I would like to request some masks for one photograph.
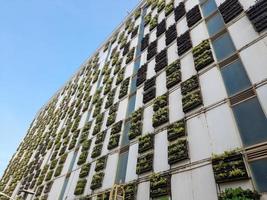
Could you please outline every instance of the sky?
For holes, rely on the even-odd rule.
[[[80,66],[107,38],[112,32],[122,21],[133,8],[138,4],[140,0],[37,0],[0,0],[0,177],[1,177],[10,159],[25,135],[30,124],[38,111],[55,93],[77,70]]]

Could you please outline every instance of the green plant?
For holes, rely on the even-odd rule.
[[[212,160],[212,164],[214,173],[215,179],[217,183],[232,181],[242,179],[247,179],[248,177],[247,170],[246,172],[246,167],[243,160],[242,154],[239,153],[235,151],[231,151],[229,152],[225,152],[224,154],[220,155],[213,156]]]
[[[91,139],[89,140],[85,140],[82,144],[82,151],[81,149],[82,152],[87,151],[89,150],[91,146],[92,140]]]
[[[142,134],[142,122],[143,108],[139,108],[139,109],[132,113],[131,116],[131,125],[130,130],[128,134],[129,139],[131,140]]]
[[[165,196],[169,194],[169,179],[168,177],[153,173],[150,177],[150,195],[153,199],[154,198],[162,196]]]
[[[185,136],[186,132],[185,123],[184,119],[173,123],[169,125],[167,129],[168,139],[170,141],[172,141],[180,137]]]
[[[185,81],[181,83],[181,90],[183,95],[185,95],[198,88],[199,88],[199,84],[197,76],[195,76],[197,75],[193,76]]]
[[[122,121],[123,120],[119,121],[113,125],[111,131],[111,135],[113,135],[120,132],[122,128],[122,123],[124,122]]]
[[[55,170],[51,170],[47,172],[45,179],[45,181],[50,181],[53,175],[54,171]]]
[[[116,90],[116,88],[115,88],[109,92],[107,98],[107,100],[105,105],[105,109],[109,108],[113,103],[114,102],[114,98]]]
[[[125,200],[131,200],[135,199],[136,190],[137,188],[135,183],[132,183],[128,184],[124,186],[125,194]]]
[[[137,160],[136,173],[137,174],[139,175],[152,170],[153,168],[153,153],[147,153],[147,154],[140,156],[139,156]]]
[[[168,146],[168,163],[171,165],[183,160],[188,159],[188,152],[187,141],[186,139],[182,139],[175,142],[175,143]]]
[[[126,64],[130,63],[133,59],[134,58],[135,48],[134,46],[128,53],[127,56],[126,60]]]
[[[158,3],[157,7],[158,5],[158,13],[160,13],[165,7],[165,0],[159,0]]]
[[[85,164],[81,167],[81,169],[79,174],[79,178],[83,178],[88,176],[91,166],[91,164],[89,163]]]
[[[193,54],[195,66],[196,70],[199,70],[205,67],[210,64],[214,61],[211,49],[208,40],[205,40],[202,42],[197,46],[193,49]]]
[[[80,165],[84,164],[85,163],[87,159],[88,153],[87,151],[82,151],[84,152],[81,152],[80,156],[79,156],[77,164]]]
[[[103,172],[99,172],[93,175],[90,188],[93,190],[100,188],[102,185],[103,180],[104,176],[104,173]]]
[[[149,23],[150,25],[150,32],[152,30],[157,26],[158,22],[158,16],[157,15],[151,19]]]
[[[165,16],[167,16],[173,11],[174,7],[173,2],[170,3],[165,6]]]
[[[149,14],[146,15],[144,19],[144,24],[146,27],[147,23],[148,25],[150,21],[152,16],[150,12]]]
[[[107,158],[108,157],[104,156],[100,158],[96,161],[95,171],[97,172],[104,169],[106,165]]]
[[[153,111],[155,111],[159,110],[159,109],[164,107],[168,105],[168,94],[163,94],[165,95],[162,95],[156,98],[154,101],[153,107]]]
[[[97,144],[99,145],[95,145],[92,152],[91,157],[91,158],[95,158],[101,155],[101,151],[102,151],[103,144]]]
[[[186,112],[195,108],[202,104],[202,98],[200,90],[196,90],[196,91],[190,93],[185,96],[184,95],[182,99],[183,111]]]
[[[181,71],[180,70],[173,72],[173,73],[168,76],[167,75],[167,80],[166,87],[169,89],[173,87],[175,85],[176,85],[181,82]]]
[[[120,99],[127,95],[128,91],[129,84],[130,80],[129,76],[128,78],[124,80],[121,86],[119,95],[119,99]]]
[[[140,17],[141,13],[141,8],[138,8],[134,13],[135,20],[136,19],[138,19]]]
[[[119,145],[120,135],[118,134],[114,134],[116,135],[111,135],[109,141],[108,146],[108,150],[114,149],[115,148]]]
[[[112,112],[112,114],[108,116],[106,124],[107,127],[111,125],[115,122],[117,114],[115,111],[113,114]]]
[[[157,127],[169,121],[169,115],[168,108],[167,106],[163,108],[159,108],[156,112],[154,112],[152,120],[153,126],[153,127]]]
[[[60,176],[64,166],[63,164],[61,165],[59,165],[56,169],[54,175],[54,177],[56,177]]]
[[[98,144],[103,142],[105,138],[106,134],[106,131],[103,131],[101,132],[96,135],[95,144]]]
[[[123,80],[124,76],[125,68],[122,68],[119,72],[117,76],[116,83],[116,85],[120,84]]]
[[[76,195],[80,195],[84,193],[85,188],[87,181],[86,179],[82,179],[78,180],[78,181],[75,188],[74,194]]]
[[[248,189],[245,190],[240,187],[238,188],[234,188],[236,189],[230,188],[224,190],[219,196],[219,200],[260,200],[260,196],[262,196],[256,191],[252,191]]]
[[[150,134],[148,134],[142,137],[139,137],[139,145],[138,152],[141,153],[142,153],[153,148],[154,144],[154,135]]]

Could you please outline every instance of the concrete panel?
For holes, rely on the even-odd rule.
[[[144,109],[143,124],[143,134],[147,133],[147,132],[149,133],[154,131],[154,129],[152,125],[152,120],[154,112],[153,109],[153,105],[150,106]]]
[[[167,92],[166,83],[166,73],[165,71],[162,73],[158,76],[157,75],[156,82],[156,96],[160,96],[166,93]]]
[[[202,21],[202,22],[192,29],[190,33],[191,34],[191,38],[193,47],[197,46],[199,44],[204,40],[208,38],[209,38],[209,36],[207,30],[206,25],[204,21]]]
[[[143,182],[139,184],[138,183],[137,199],[138,200],[150,200],[150,182]]]
[[[109,156],[107,162],[107,166],[105,170],[105,177],[104,177],[102,189],[106,189],[110,188],[114,185],[116,173],[117,166],[118,160],[118,153],[110,155]]]
[[[183,81],[184,81],[190,78],[197,73],[194,66],[194,62],[192,53],[189,53],[180,60],[181,64],[182,80]]]
[[[183,118],[184,118],[184,114],[182,106],[182,97],[180,88],[169,94],[169,119],[170,123],[174,122]]]
[[[129,182],[137,178],[136,169],[137,160],[138,154],[138,145],[137,143],[132,145],[129,148],[129,153],[128,157],[127,168],[125,182]]]

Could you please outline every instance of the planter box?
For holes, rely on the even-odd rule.
[[[169,120],[169,113],[167,105],[166,107],[158,109],[155,113],[154,111],[153,118],[153,127],[155,128],[163,124],[168,122]]]
[[[163,59],[167,58],[167,50],[165,49],[163,50],[159,53],[156,55],[156,63],[158,63]]]
[[[143,103],[145,104],[155,98],[156,94],[156,88],[154,87],[150,89],[145,92],[144,91],[143,98]]]
[[[183,17],[186,13],[185,6],[183,2],[179,3],[179,4],[175,9],[175,20],[176,22]]]
[[[101,131],[103,132],[98,133],[96,136],[95,144],[98,144],[103,142],[105,138],[106,134],[106,131]]]
[[[173,141],[177,139],[186,135],[186,128],[184,119],[182,120],[180,120],[169,125],[167,129],[168,139],[168,141]]]
[[[183,95],[185,95],[194,90],[198,88],[199,88],[199,83],[198,79],[196,75],[193,76],[185,81],[181,83],[181,91]]]
[[[197,90],[188,94],[182,98],[183,110],[185,112],[191,111],[192,110],[196,108],[201,105],[202,105],[202,98],[200,90]]]
[[[150,197],[155,198],[168,195],[171,193],[170,188],[171,188],[170,181],[170,177],[168,176],[164,176],[157,174],[153,174],[150,178]]]
[[[256,31],[259,33],[266,29],[267,27],[267,4],[266,0],[259,0],[261,1],[257,1],[255,5],[251,6],[246,12],[247,15],[249,19],[253,25]]]
[[[132,32],[131,37],[132,40],[137,34],[139,29],[139,26],[137,26],[137,28],[136,26]]]
[[[116,135],[111,135],[110,138],[108,146],[108,150],[114,149],[114,148],[118,147],[120,139],[120,135],[118,134],[114,134]]]
[[[168,30],[167,29],[165,36],[166,34],[166,38],[165,40],[166,46],[167,46],[173,42],[177,37],[177,35],[176,24],[172,24],[174,25],[170,26]]]
[[[217,156],[212,159],[212,163],[215,179],[217,183],[231,182],[241,180],[249,178],[248,177],[247,171],[244,162],[242,154],[237,152],[227,152],[221,156]]]
[[[153,105],[153,110],[154,112],[160,109],[161,108],[162,108],[168,105],[168,94],[163,94],[165,95],[162,95],[156,98]]]
[[[186,15],[188,27],[192,27],[194,25],[199,21],[202,19],[201,12],[200,14],[199,6],[197,5],[194,7],[186,13]]]
[[[97,189],[101,187],[102,187],[102,185],[103,179],[105,174],[103,172],[99,172],[93,175],[90,188],[93,190]]]
[[[138,174],[139,175],[153,170],[153,153],[146,153],[148,154],[138,157],[137,161],[136,174]]]
[[[188,145],[186,140],[178,140],[177,142],[173,144],[168,146],[168,161],[169,165],[171,165],[179,162],[183,160],[185,160],[189,158],[188,151]]]
[[[243,10],[242,6],[241,5],[238,0],[227,0],[223,2],[218,8],[223,17],[225,23],[227,23],[229,22],[240,14]]]
[[[158,37],[163,34],[166,30],[166,23],[165,19],[161,21],[157,26],[157,37]]]
[[[122,125],[123,121],[122,120],[113,125],[111,131],[111,135],[112,135],[116,134],[120,132],[122,128]]]
[[[161,60],[162,61],[157,62],[154,69],[156,73],[160,71],[165,68],[168,64],[168,62],[167,57],[166,57]]]
[[[148,34],[142,39],[141,44],[141,51],[142,51],[148,47],[149,43],[149,34]]]
[[[84,193],[85,188],[87,181],[86,179],[82,179],[78,180],[78,181],[76,185],[75,192],[74,190],[74,195],[80,195]]]
[[[135,200],[135,196],[137,188],[135,183],[130,183],[132,184],[128,184],[124,186],[125,194],[125,200]]]
[[[107,160],[107,158],[108,157],[104,156],[100,158],[96,161],[95,170],[97,172],[101,170],[105,169]]]
[[[156,77],[153,77],[149,79],[145,82],[144,87],[144,91],[146,91],[151,88],[155,86],[156,82]]]
[[[197,46],[193,49],[193,54],[195,66],[196,70],[198,71],[202,69],[210,64],[214,62],[213,56],[211,50],[210,45],[208,40],[205,40],[202,42]]]
[[[146,135],[142,137],[139,138],[139,142],[138,153],[143,153],[151,149],[153,149],[154,145],[154,135],[150,134]]]
[[[91,158],[95,158],[101,155],[103,144],[99,144],[95,146],[94,146],[91,156]]]
[[[180,56],[182,55],[192,48],[192,44],[190,36],[189,31],[186,32],[179,37],[177,38],[178,54]]]
[[[130,42],[129,42],[125,44],[124,47],[123,52],[123,56],[125,56],[129,51],[130,46]]]
[[[124,80],[121,86],[119,95],[119,99],[120,99],[127,95],[128,91],[129,84],[130,78],[128,78]]]

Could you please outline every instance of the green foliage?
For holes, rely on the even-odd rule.
[[[238,188],[234,188],[236,189],[230,188],[227,189],[219,195],[219,200],[260,200],[260,194],[258,192],[249,190],[250,189],[245,190],[240,187]]]

